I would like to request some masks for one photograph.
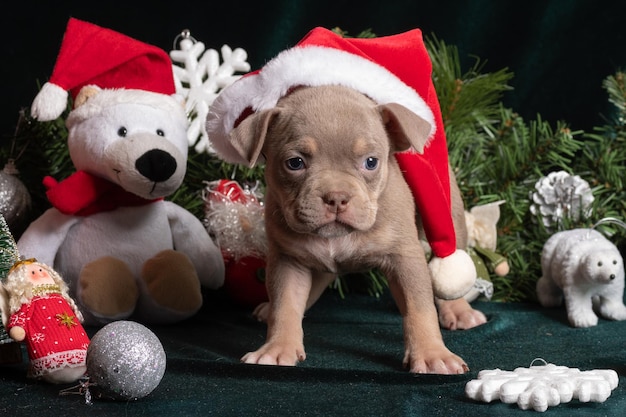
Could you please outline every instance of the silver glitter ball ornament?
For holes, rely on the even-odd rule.
[[[87,374],[92,395],[96,398],[104,398],[116,400],[134,400],[147,396],[158,386],[164,374],[166,366],[166,357],[164,349],[155,334],[146,327],[136,322],[130,321],[115,321],[104,326],[92,337],[87,353]]]
[[[0,212],[4,217],[10,229],[15,232],[20,231],[25,225],[31,206],[31,197],[27,188],[17,176],[18,172],[14,164],[13,160],[9,160],[2,171],[0,171]]]

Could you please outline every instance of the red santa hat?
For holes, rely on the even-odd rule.
[[[243,77],[223,90],[211,106],[207,121],[207,132],[215,150],[225,161],[247,164],[230,144],[229,134],[248,114],[272,108],[295,86],[342,85],[356,89],[380,104],[395,102],[403,105],[431,124],[430,139],[422,155],[412,150],[395,155],[412,191],[434,256],[430,263],[435,293],[439,298],[460,298],[474,285],[476,270],[468,254],[456,248],[456,239],[451,213],[448,152],[439,104],[431,77],[432,65],[423,41],[421,31],[417,29],[393,36],[373,38],[345,38],[324,28],[314,28],[294,47],[280,53],[259,70]]]
[[[67,106],[68,90],[74,99],[82,87],[88,85],[95,85],[104,89],[120,88],[142,90],[149,92],[171,95],[175,93],[175,86],[171,60],[165,51],[157,47],[144,43],[112,30],[100,27],[94,24],[70,17],[68,22],[56,63],[49,81],[45,83],[33,102],[30,113],[40,121],[53,120],[60,116]]]

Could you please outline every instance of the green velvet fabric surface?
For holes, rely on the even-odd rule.
[[[132,401],[95,400],[88,406],[82,394],[59,396],[59,390],[66,387],[26,379],[26,363],[0,367],[0,412],[20,416],[100,415],[161,416],[487,416],[531,415],[533,411],[519,409],[516,404],[477,402],[466,398],[465,385],[483,369],[513,370],[519,367],[528,368],[534,359],[543,358],[546,362],[581,370],[612,369],[619,373],[619,385],[604,403],[582,403],[576,400],[547,409],[550,416],[623,416],[626,411],[626,323],[601,320],[597,326],[585,329],[573,328],[568,324],[564,308],[544,309],[534,304],[475,302],[475,307],[485,312],[489,319],[488,324],[466,331],[442,331],[448,347],[467,361],[471,369],[466,375],[412,375],[401,367],[403,352],[401,319],[393,302],[386,293],[379,299],[366,295],[350,294],[344,299],[329,290],[310,311],[304,321],[307,360],[296,367],[280,367],[240,364],[239,359],[245,352],[257,348],[265,339],[265,325],[253,319],[249,310],[234,306],[218,293],[208,294],[203,309],[194,318],[174,325],[149,327],[159,337],[167,356],[166,372],[156,389],[146,397]],[[88,328],[91,335],[98,329]]]

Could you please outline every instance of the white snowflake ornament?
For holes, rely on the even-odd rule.
[[[528,368],[517,368],[513,371],[504,371],[499,369],[479,371],[478,378],[467,382],[465,389],[466,395],[471,399],[484,402],[490,402],[498,399],[502,402],[509,404],[516,403],[521,410],[533,409],[542,413],[551,407],[576,399],[582,402],[604,402],[611,394],[612,390],[617,387],[619,379],[617,372],[613,370],[601,370],[581,371],[576,368],[570,368],[547,363],[541,366],[532,365]]]
[[[191,120],[188,130],[188,135],[189,146],[193,146],[197,152],[212,152],[205,127],[205,122],[209,107],[223,88],[240,78],[242,74],[250,71],[250,65],[247,61],[247,52],[240,48],[232,49],[227,45],[223,45],[221,49],[222,60],[220,64],[220,54],[215,49],[206,49],[204,43],[195,40],[187,29],[176,38],[180,40],[178,48],[170,51],[170,57],[174,63],[173,68],[177,94],[184,98],[186,110]]]

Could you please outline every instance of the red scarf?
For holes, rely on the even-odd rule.
[[[151,200],[140,197],[125,190],[116,184],[104,179],[90,174],[84,171],[77,171],[69,177],[60,182],[49,176],[44,177],[43,183],[47,190],[46,194],[50,203],[62,213],[70,215],[83,216],[88,216],[99,212],[110,211],[123,206],[136,206],[148,204],[163,198]]]

